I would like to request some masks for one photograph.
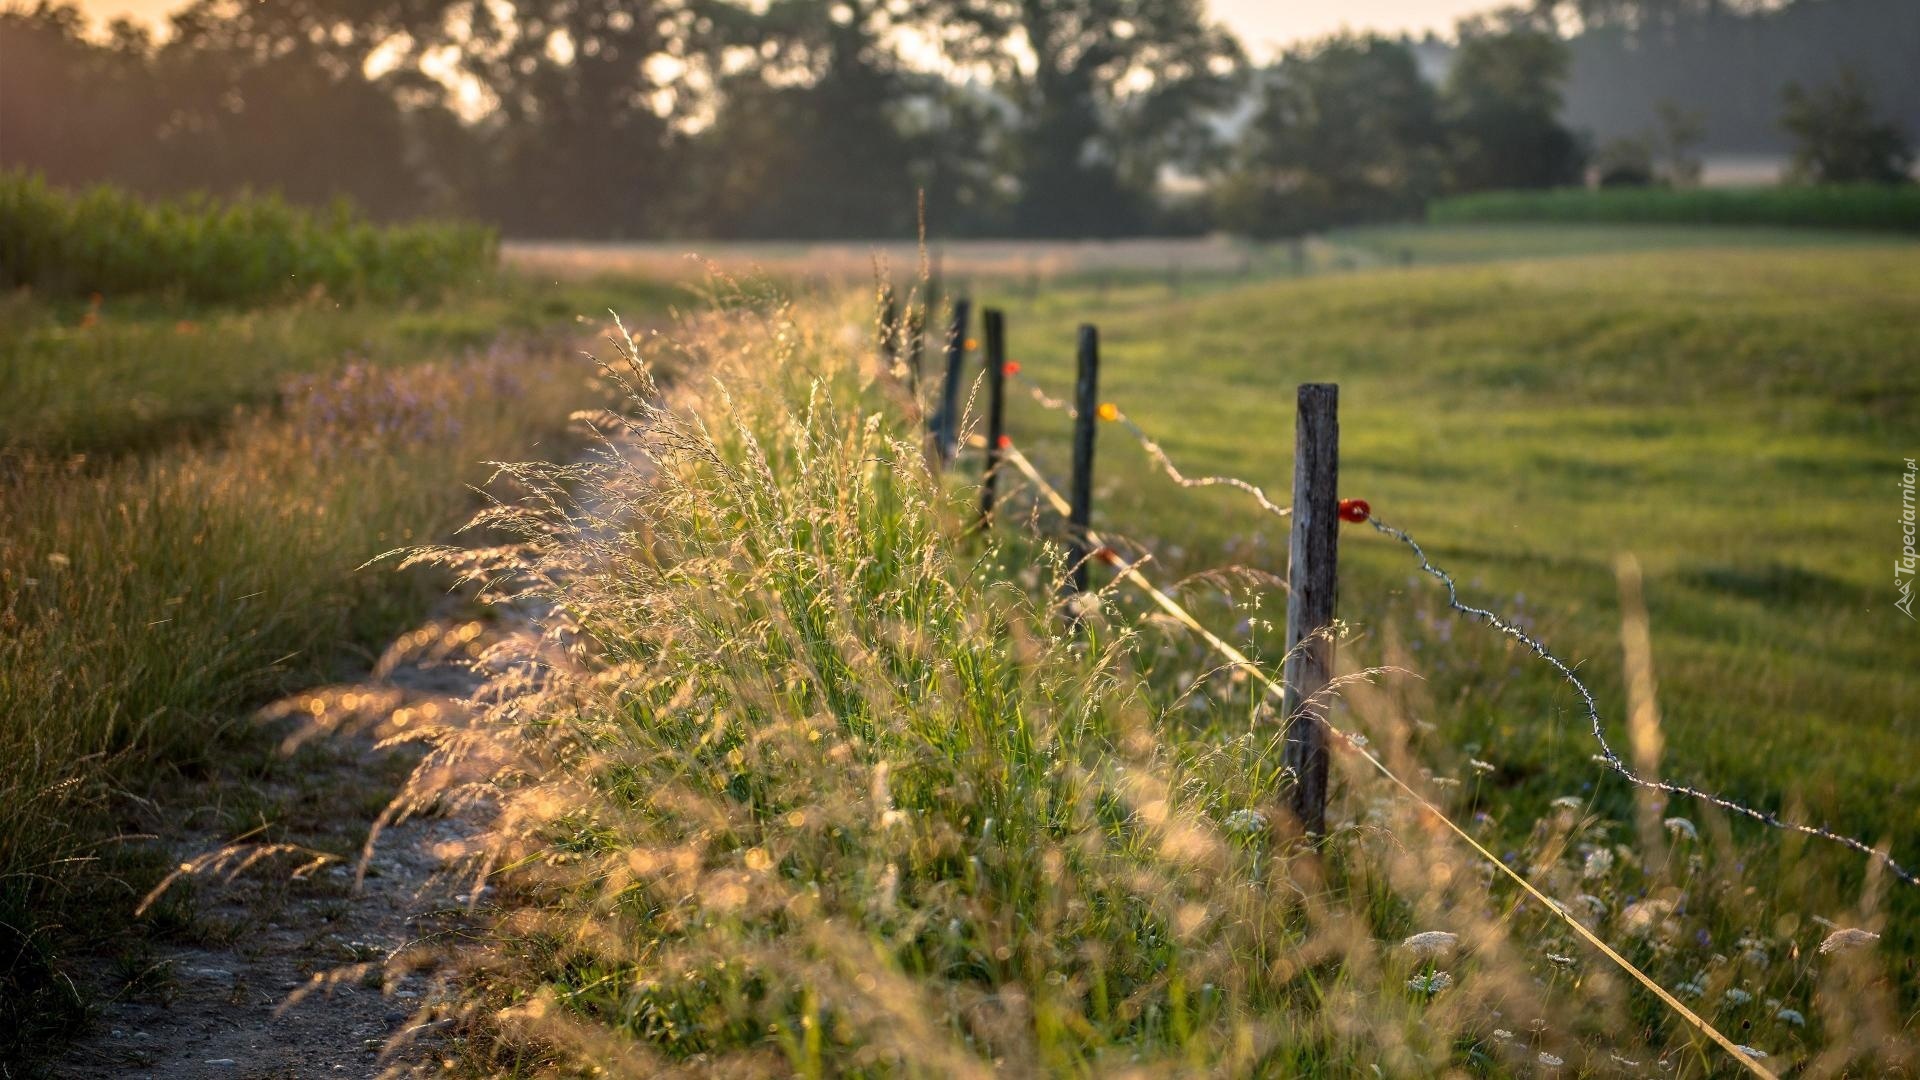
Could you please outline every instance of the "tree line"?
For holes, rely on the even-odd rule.
[[[301,204],[347,197],[382,218],[451,213],[495,222],[510,234],[585,237],[860,237],[911,235],[922,213],[937,234],[1078,237],[1231,229],[1261,236],[1413,214],[1438,194],[1580,183],[1595,149],[1565,122],[1569,20],[1603,28],[1640,25],[1684,0],[1552,0],[1463,23],[1439,78],[1413,41],[1347,34],[1298,48],[1261,70],[1195,0],[552,0],[196,0],[174,15],[164,36],[122,20],[97,33],[68,0],[15,1],[0,17],[0,166],[29,168],[64,186],[107,180],[147,194],[272,189]]]

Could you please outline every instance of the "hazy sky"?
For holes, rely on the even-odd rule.
[[[1271,55],[1274,46],[1325,35],[1342,29],[1394,31],[1448,30],[1459,16],[1496,5],[1493,0],[1206,0],[1217,16],[1231,26],[1259,59]],[[82,7],[103,18],[126,14],[156,20],[178,4],[178,0],[81,0]]]

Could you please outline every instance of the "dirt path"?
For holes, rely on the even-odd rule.
[[[150,945],[97,962],[94,981],[106,990],[94,1025],[49,1072],[76,1078],[361,1077],[437,1071],[445,1045],[440,1022],[425,1019],[451,972],[450,951],[437,945],[477,919],[466,881],[449,867],[481,828],[473,815],[416,818],[382,832],[358,888],[354,856],[419,753],[377,748],[377,738],[457,712],[481,679],[471,659],[502,631],[477,621],[442,619],[400,639],[366,682],[302,696],[288,705],[313,716],[315,703],[335,732],[302,742],[292,737],[310,726],[290,718],[272,721],[293,747],[262,777],[216,781],[205,796],[213,805],[188,814],[181,831],[162,840],[176,862],[197,864],[149,909]],[[264,854],[259,840],[218,829],[250,814],[273,826],[272,840],[349,856],[302,874],[308,856],[290,850]],[[413,1036],[396,1056],[385,1053],[397,1034]],[[206,858],[229,844],[227,858]]]

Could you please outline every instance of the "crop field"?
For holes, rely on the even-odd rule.
[[[978,451],[929,472],[919,404],[876,361],[872,254],[864,249],[723,248],[715,263],[774,283],[701,282],[668,247],[506,249],[500,278],[406,301],[300,297],[184,310],[170,299],[14,296],[0,312],[0,751],[30,764],[0,784],[0,895],[19,959],[3,972],[21,1037],[47,1045],[84,1015],[159,1017],[155,955],[263,964],[209,930],[205,880],[158,919],[130,902],[183,863],[178,806],[235,848],[280,841],[348,867],[379,828],[364,792],[268,796],[258,709],[288,695],[319,728],[350,726],[349,681],[464,582],[504,609],[468,623],[519,660],[473,667],[491,680],[416,759],[366,758],[383,784],[420,762],[389,807],[471,835],[454,946],[408,922],[347,977],[391,995],[445,945],[458,961],[410,1000],[408,1024],[450,1024],[419,1059],[477,1076],[615,1066],[637,1075],[707,1065],[806,1075],[1175,1072],[1354,1075],[1736,1075],[1738,1053],[1778,1071],[1864,1076],[1916,1067],[1920,892],[1862,854],[1635,789],[1605,771],[1572,687],[1515,644],[1456,614],[1403,546],[1362,525],[1341,532],[1339,725],[1366,735],[1426,807],[1338,760],[1328,839],[1308,845],[1285,820],[1274,705],[1099,566],[1100,603],[1070,624],[1054,608],[1060,524],[1026,479],[1008,471],[995,528],[973,530]],[[1550,643],[1596,694],[1609,737],[1645,770],[1920,860],[1920,631],[1894,604],[1903,462],[1920,451],[1920,245],[1884,237],[1744,229],[1453,225],[1344,230],[1303,245],[945,245],[943,287],[1006,313],[1011,443],[1060,484],[1071,460],[1068,420],[1025,392],[1068,393],[1077,325],[1100,327],[1101,393],[1191,474],[1233,474],[1288,498],[1298,383],[1340,384],[1341,492],[1417,538],[1464,592]],[[1098,427],[1092,524],[1221,634],[1277,676],[1284,644],[1288,526],[1234,490],[1180,488],[1113,422]],[[1585,942],[1602,939],[1688,1009],[1688,1020]],[[916,295],[917,249],[888,249],[897,301]],[[1550,911],[1505,883],[1480,849],[1566,906]],[[112,931],[86,944],[65,928],[67,910],[96,911]],[[150,1059],[90,1045],[89,1077]],[[961,395],[976,435],[983,402],[976,351]],[[436,568],[363,563],[401,546]],[[309,910],[331,926],[346,902],[324,892]],[[264,914],[227,935],[269,934]]]

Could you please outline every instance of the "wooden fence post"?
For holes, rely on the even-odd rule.
[[[944,466],[950,465],[957,450],[959,393],[967,347],[967,334],[970,312],[970,301],[964,297],[953,300],[952,318],[945,347],[946,369],[941,401],[937,416],[937,443],[940,462]]]
[[[1078,334],[1077,370],[1074,395],[1073,466],[1070,489],[1069,542],[1070,573],[1066,588],[1069,595],[1086,592],[1088,585],[1091,549],[1086,538],[1090,524],[1093,464],[1098,404],[1097,389],[1099,360],[1098,331],[1093,325],[1081,325]]]
[[[1338,457],[1337,385],[1331,384],[1301,384],[1298,389],[1295,463],[1290,547],[1289,592],[1284,680],[1285,763],[1295,776],[1291,807],[1308,836],[1325,836],[1328,756],[1324,719],[1329,704],[1321,697],[1332,675],[1334,648],[1331,632],[1335,611],[1339,514],[1337,493]]]
[[[997,472],[1001,462],[1001,444],[1004,434],[1004,395],[1006,372],[1005,338],[1003,312],[989,307],[983,311],[983,325],[985,340],[985,359],[988,376],[988,425],[979,524],[982,529],[990,525],[995,506]]]

